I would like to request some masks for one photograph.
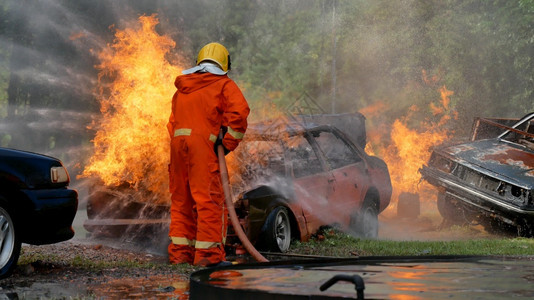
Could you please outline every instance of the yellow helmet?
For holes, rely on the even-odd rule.
[[[215,63],[225,72],[229,71],[231,68],[230,56],[228,50],[222,45],[218,43],[213,42],[206,45],[199,51],[197,59],[197,65],[204,61],[210,61]]]

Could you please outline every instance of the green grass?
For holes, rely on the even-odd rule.
[[[313,239],[305,243],[297,242],[292,245],[290,252],[294,254],[316,255],[340,257],[369,256],[408,256],[431,255],[500,255],[515,256],[534,255],[534,239],[518,238],[469,239],[465,240],[439,241],[403,241],[381,240],[364,240],[355,238],[343,233],[337,232],[331,232],[323,235],[323,240]]]
[[[19,258],[18,265],[21,266],[29,264],[54,265],[59,266],[77,268],[83,270],[88,270],[93,271],[107,269],[114,269],[118,268],[125,269],[171,270],[181,274],[187,274],[199,269],[197,267],[186,264],[171,265],[164,261],[157,261],[153,262],[149,261],[138,261],[130,259],[117,259],[113,260],[103,259],[91,259],[78,255],[71,258],[67,258],[52,254],[32,253],[25,253],[24,249],[23,249]]]

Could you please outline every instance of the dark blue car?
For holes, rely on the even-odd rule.
[[[51,157],[28,152],[4,148],[0,148],[0,278],[8,276],[13,270],[17,263],[22,243],[38,245],[55,243],[71,239],[74,235],[72,223],[77,210],[78,202],[77,190],[67,188],[70,180],[67,170],[58,159]]]

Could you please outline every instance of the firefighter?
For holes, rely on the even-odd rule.
[[[199,51],[195,67],[182,71],[183,75],[176,77],[175,84],[177,89],[172,100],[172,110],[167,126],[171,139],[171,149],[169,169],[171,200],[171,221],[169,233],[171,241],[168,248],[170,264],[186,263],[202,266],[211,266],[225,264],[225,244],[228,216],[220,175],[216,147],[221,143],[226,153],[235,149],[242,139],[247,128],[248,104],[236,83],[227,76],[230,66],[230,55],[226,48],[218,43],[209,43]],[[222,128],[224,133],[223,139],[217,138]]]

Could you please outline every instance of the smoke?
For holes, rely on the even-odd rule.
[[[87,146],[93,138],[95,132],[86,128],[94,121],[98,123],[100,107],[97,87],[98,70],[94,67],[99,63],[98,54],[113,41],[114,27],[120,28],[137,19],[139,15],[158,13],[163,21],[158,30],[176,35],[182,31],[178,24],[187,24],[190,19],[202,14],[202,9],[212,4],[208,0],[197,3],[187,1],[101,1],[31,0],[25,1],[7,0],[0,3],[0,133],[1,146],[51,154]],[[87,152],[83,151],[78,158],[70,157],[66,164],[85,164]],[[64,111],[71,112],[79,112],[91,118],[60,114]],[[43,108],[49,109],[46,116],[35,112]],[[48,141],[55,138],[55,143]],[[80,168],[71,171],[79,172]]]
[[[209,41],[222,41],[232,53],[233,70],[230,74],[241,86],[252,108],[251,122],[274,115],[269,110],[274,106],[283,107],[305,97],[318,104],[313,109],[328,112],[364,112],[369,137],[380,135],[370,147],[377,156],[382,157],[391,150],[392,139],[388,133],[396,120],[403,120],[406,128],[418,133],[425,124],[434,124],[443,129],[455,129],[459,136],[467,136],[473,116],[517,117],[534,108],[529,94],[533,90],[527,81],[533,77],[529,65],[532,43],[520,43],[519,36],[533,36],[529,30],[499,18],[498,9],[492,4],[450,6],[442,1],[315,1],[293,0],[264,1],[162,0],[151,1],[57,0],[5,0],[0,5],[0,145],[49,154],[63,160],[74,180],[87,162],[95,132],[86,128],[93,122],[99,123],[101,115],[97,87],[99,53],[113,42],[114,27],[123,28],[141,15],[157,14],[160,21],[157,30],[171,35],[177,43],[175,51],[182,53],[185,58],[184,67],[191,64],[199,47]],[[434,114],[432,106],[440,100],[439,90],[445,88],[453,93],[446,114],[458,117],[445,124],[438,121],[444,114]],[[172,63],[178,63],[175,55],[168,55]],[[300,102],[300,110],[309,108]],[[481,27],[494,22],[494,27]],[[508,99],[513,99],[515,104],[510,106]],[[504,51],[511,44],[514,50]],[[524,67],[516,70],[508,66]]]
[[[92,66],[94,62],[89,50],[99,45],[105,45],[104,39],[84,45],[79,44],[70,39],[73,32],[81,31],[90,32],[91,28],[88,23],[83,22],[85,18],[67,8],[62,1],[3,1],[2,9],[0,60],[1,87],[5,87],[0,94],[0,136],[4,147],[17,148],[52,155],[63,160],[70,172],[77,170],[74,166],[83,160],[92,133],[85,128],[97,114],[98,108],[91,99],[96,78]]]
[[[65,95],[55,95],[50,91],[45,92],[48,97],[72,98],[68,101],[55,99],[59,108],[98,111],[98,105],[93,98],[96,74],[93,66],[97,63],[95,55],[113,39],[111,26],[122,27],[129,21],[136,19],[139,15],[157,13],[161,23],[159,30],[171,34],[180,44],[177,48],[184,52],[186,57],[192,57],[202,44],[215,39],[225,43],[234,55],[234,69],[231,76],[248,78],[244,89],[255,111],[265,102],[287,102],[298,97],[305,89],[328,112],[335,102],[336,112],[356,112],[379,101],[387,104],[384,119],[396,119],[404,115],[412,104],[423,107],[433,100],[436,87],[424,87],[421,72],[426,70],[443,85],[462,72],[470,76],[488,76],[493,66],[484,72],[480,55],[469,59],[473,45],[486,51],[500,41],[502,32],[494,32],[494,40],[460,22],[467,12],[440,2],[405,1],[401,2],[365,1],[354,3],[339,1],[194,1],[78,1],[74,2],[65,0],[23,1],[7,0],[2,5],[0,66],[3,82],[0,100],[4,116],[8,113],[6,108],[7,90],[10,74],[15,74],[37,86],[60,90]],[[481,106],[488,113],[500,113],[502,117],[522,115],[525,109],[533,109],[529,102],[517,107],[505,107],[493,101],[487,102],[489,90],[468,90],[464,81],[463,85],[447,87],[456,92],[452,103],[460,112],[457,128],[466,128]],[[469,10],[476,20],[482,21],[494,15],[497,9],[487,5],[480,5]],[[455,69],[455,62],[472,61],[463,71]],[[31,99],[31,106],[42,104],[36,99]],[[450,21],[456,12],[458,19],[454,24]],[[247,28],[247,32],[240,32],[235,28]],[[506,63],[496,60],[493,65]],[[451,55],[443,58],[437,55]]]

